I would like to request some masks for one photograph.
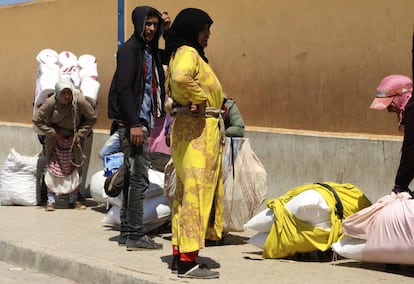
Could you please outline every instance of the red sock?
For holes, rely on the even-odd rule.
[[[184,253],[180,253],[180,261],[191,262],[196,262],[196,259],[198,255],[198,251],[194,251],[192,252]]]
[[[172,253],[175,257],[175,255],[179,255],[179,249],[176,245],[172,245]]]

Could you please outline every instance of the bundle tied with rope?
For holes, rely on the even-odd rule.
[[[62,77],[56,85],[55,92],[57,104],[67,104],[60,96],[63,89],[70,89],[72,93],[71,108],[70,112],[73,126],[71,130],[62,128],[58,130],[55,125],[55,131],[63,135],[63,139],[59,139],[56,143],[51,154],[49,161],[48,168],[45,175],[45,182],[48,188],[58,194],[66,194],[78,189],[80,184],[82,168],[86,160],[86,156],[83,151],[82,143],[82,139],[78,132],[77,120],[78,112],[78,104],[79,92],[75,89],[72,81],[70,78]]]
[[[75,161],[73,161],[73,157],[71,158],[71,162],[75,167],[80,168],[82,167],[85,161],[86,157],[86,156],[83,151],[83,148],[81,142],[81,138],[78,133],[78,130],[76,125],[77,109],[78,93],[75,92],[73,95],[72,106],[73,106],[72,110],[73,126],[74,124],[73,133],[74,133],[72,143],[70,149],[71,152],[73,152],[73,147],[75,146],[79,149],[81,160],[80,164],[75,163]]]

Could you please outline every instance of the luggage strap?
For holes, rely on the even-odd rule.
[[[343,205],[340,198],[339,197],[337,193],[334,188],[333,189],[330,185],[323,183],[315,183],[322,186],[329,190],[334,196],[334,197],[336,201],[335,208],[336,206],[336,213],[341,221],[343,218]]]

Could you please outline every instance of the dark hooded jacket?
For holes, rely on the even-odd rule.
[[[164,86],[165,78],[160,53],[161,52],[158,48],[158,42],[162,32],[161,26],[162,22],[161,17],[161,13],[152,7],[145,6],[141,6],[134,9],[132,13],[132,21],[134,25],[134,32],[131,36],[119,49],[116,56],[117,62],[117,67],[110,88],[108,98],[108,117],[113,120],[121,122],[129,126],[148,126],[146,121],[139,117],[141,110],[145,88],[144,73],[144,65],[145,63],[144,54],[146,46],[145,39],[145,24],[147,16],[150,11],[155,12],[159,17],[159,23],[158,30],[152,41],[148,44],[151,48],[155,64],[158,70],[162,104],[164,106],[165,94],[165,90]]]

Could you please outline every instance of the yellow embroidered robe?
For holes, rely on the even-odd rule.
[[[177,114],[174,120],[171,137],[171,153],[177,176],[175,194],[172,207],[172,244],[178,246],[181,253],[197,251],[204,247],[205,238],[212,240],[221,239],[223,223],[223,206],[224,188],[222,174],[222,146],[220,142],[219,119],[214,117],[197,116],[185,114]],[[206,101],[206,106],[221,109],[223,98],[221,85],[210,66],[202,59],[194,48],[187,46],[181,46],[172,57],[169,64],[169,81],[171,92],[171,97],[177,102],[184,106],[188,106],[192,103],[199,104]]]

